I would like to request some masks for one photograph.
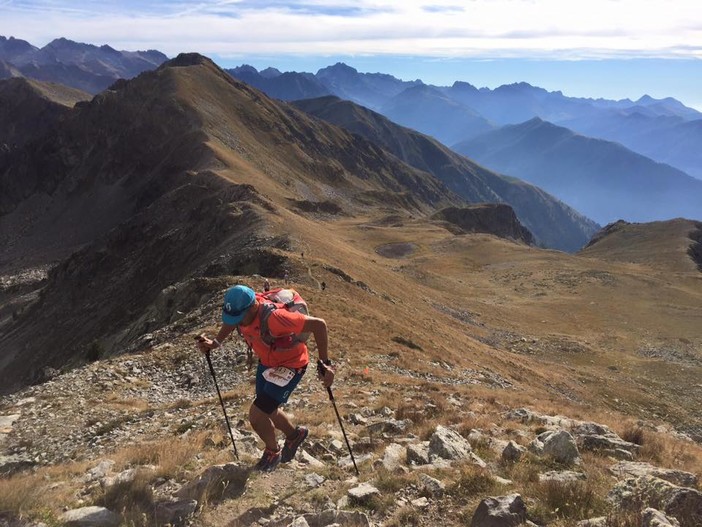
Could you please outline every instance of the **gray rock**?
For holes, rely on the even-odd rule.
[[[564,430],[554,430],[544,432],[531,442],[529,449],[539,455],[547,455],[559,462],[565,465],[580,464],[579,452],[575,440],[571,434]]]
[[[160,502],[156,504],[154,512],[155,516],[156,525],[169,525],[173,527],[177,527],[185,525],[190,518],[194,516],[198,504],[196,500],[177,500],[179,501]]]
[[[380,491],[372,485],[364,482],[359,485],[358,486],[348,490],[347,494],[349,498],[352,503],[361,504],[367,503],[370,499],[374,496],[380,495]]]
[[[243,465],[236,463],[229,463],[209,467],[199,476],[182,487],[176,494],[180,499],[195,500],[200,504],[205,498],[209,501],[240,496],[244,492],[249,473],[249,468]]]
[[[468,455],[468,458],[472,464],[476,465],[482,468],[487,468],[487,463],[474,452],[470,452]]]
[[[430,463],[429,454],[429,442],[426,441],[421,443],[413,444],[408,445],[406,449],[407,455],[407,465],[427,465]]]
[[[325,466],[323,462],[320,461],[311,455],[303,449],[297,457],[303,463],[315,468],[322,468]]]
[[[121,521],[121,517],[117,514],[103,507],[92,506],[75,509],[67,511],[60,516],[60,521],[64,523],[66,527],[118,527]]]
[[[408,419],[404,420],[388,419],[389,420],[373,423],[367,426],[367,430],[371,436],[378,436],[384,434],[392,436],[393,435],[399,435],[404,433],[412,423],[412,421]]]
[[[505,418],[511,420],[526,423],[536,420],[541,416],[525,408],[519,408],[517,409],[513,409],[505,414]]]
[[[311,513],[305,514],[298,518],[303,518],[310,527],[330,527],[334,525],[341,527],[370,527],[371,525],[367,515],[358,511],[344,511],[329,510],[319,513]],[[299,517],[287,517],[280,520],[273,521],[267,524],[270,527],[287,527]]]
[[[419,478],[420,488],[422,492],[427,494],[433,498],[439,498],[444,495],[445,489],[445,484],[439,480],[432,477],[424,473],[420,473]]]
[[[430,504],[428,499],[425,497],[421,497],[411,501],[412,506],[418,509],[423,509],[428,508]]]
[[[502,451],[501,456],[503,461],[510,462],[516,462],[520,460],[522,456],[526,453],[527,449],[524,447],[511,440],[507,444]]]
[[[580,521],[577,523],[577,527],[607,527],[608,523],[606,517],[596,517],[598,518],[593,518],[585,520]]]
[[[600,453],[612,456],[619,459],[629,459],[636,455],[640,449],[639,445],[624,440],[615,433],[611,432],[610,433],[597,435],[589,434],[583,434],[577,435],[577,443],[581,450],[586,451],[600,452]]]
[[[366,425],[368,421],[368,420],[359,413],[349,414],[348,419],[351,424],[358,425]]]
[[[517,526],[525,522],[527,511],[524,502],[519,494],[512,494],[507,496],[495,497],[489,497],[481,501],[474,514],[471,523],[471,527],[510,527]]]
[[[429,443],[429,459],[439,458],[450,460],[467,459],[472,450],[470,443],[458,433],[443,426],[439,425],[431,437]]]
[[[308,486],[312,488],[316,488],[326,481],[324,477],[315,473],[310,473],[305,476],[305,481]]]
[[[677,519],[683,527],[698,527],[697,520],[702,517],[702,493],[694,489],[675,485],[662,479],[650,476],[641,476],[636,478],[630,478],[615,485],[608,495],[608,499],[618,507],[630,509],[634,508],[639,509],[643,506],[656,508]]]
[[[387,470],[391,472],[399,470],[402,466],[402,461],[407,458],[406,447],[393,443],[386,447],[382,461],[382,466]]]
[[[304,517],[305,516],[299,516],[301,517],[297,517],[294,521],[289,524],[289,527],[310,527],[309,524]]]
[[[539,482],[547,482],[552,481],[560,483],[571,483],[584,480],[588,477],[583,473],[571,471],[548,471],[548,472],[539,474]]]
[[[621,461],[608,468],[612,474],[621,478],[625,476],[634,477],[648,475],[663,479],[677,485],[685,487],[695,487],[699,481],[697,475],[688,472],[672,469],[661,468],[644,462],[633,462]]]
[[[642,527],[680,527],[680,523],[674,518],[670,518],[662,512],[652,508],[647,508],[642,513]]]
[[[19,471],[35,466],[37,463],[34,459],[22,454],[14,454],[8,456],[0,455],[0,476],[7,476]]]
[[[115,463],[114,461],[107,459],[103,460],[96,466],[91,469],[83,476],[82,481],[87,483],[101,479],[105,478],[110,472]]]

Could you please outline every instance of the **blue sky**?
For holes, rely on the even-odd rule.
[[[636,99],[645,93],[658,98],[670,95],[702,111],[702,8],[697,0],[311,0],[303,1],[263,0],[207,0],[187,2],[137,1],[0,0],[0,35],[20,37],[39,47],[60,36],[81,42],[110,45],[121,50],[158,49],[171,56],[183,51],[196,51],[209,56],[225,68],[247,63],[261,69],[271,65],[281,70],[313,71],[341,60],[363,72],[387,72],[405,80],[421,79],[430,84],[448,85],[457,79],[492,88],[502,84],[521,81],[574,96]]]

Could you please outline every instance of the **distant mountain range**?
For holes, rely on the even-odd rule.
[[[404,81],[383,73],[361,73],[342,62],[313,72],[283,72],[271,67],[260,71],[246,65],[226,70],[229,74],[277,99],[290,101],[334,95],[370,109],[398,124],[432,137],[445,145],[459,145],[462,154],[474,157],[487,168],[541,185],[570,206],[600,222],[621,218],[631,221],[648,221],[680,216],[701,219],[699,209],[687,204],[697,196],[696,185],[681,173],[702,176],[702,150],[695,146],[702,143],[702,114],[671,98],[657,99],[645,96],[636,101],[575,98],[522,83],[501,86],[493,90],[458,81],[450,86],[430,86],[420,80]],[[22,76],[54,81],[94,94],[121,78],[130,78],[163,62],[167,57],[158,51],[119,52],[110,47],[81,44],[60,38],[39,49],[22,40],[0,37],[0,77]],[[535,118],[541,119],[545,124],[538,127],[526,124],[518,130],[535,137],[520,139],[543,150],[535,151],[484,142],[514,133],[514,128],[492,136],[503,126],[519,126]],[[550,246],[563,248],[520,209],[513,196],[509,199],[498,197],[514,205],[518,215],[542,242]],[[567,145],[551,142],[563,140],[564,135],[545,131],[548,122],[567,135],[566,129],[594,138],[617,142],[620,146],[602,141],[587,141],[586,137],[571,135]],[[583,185],[589,192],[576,192]]]
[[[265,76],[249,66],[228,70],[235,77],[245,72],[247,82],[283,100],[305,99],[326,92],[374,110],[395,122],[433,137],[449,146],[460,143],[460,152],[476,159],[487,168],[541,185],[540,181],[548,181],[547,190],[581,212],[601,222],[621,218],[631,221],[659,220],[682,216],[701,220],[702,207],[688,206],[693,198],[677,199],[698,186],[684,175],[702,176],[702,150],[695,145],[702,144],[702,114],[672,98],[656,99],[644,95],[638,101],[574,98],[522,83],[501,86],[493,90],[475,87],[465,82],[456,82],[450,87],[429,86],[419,81],[405,82],[388,75],[361,73],[346,65],[340,63],[313,74],[266,70]],[[569,128],[555,127],[574,137],[573,131],[602,141],[588,141],[582,135],[570,142],[569,148],[578,142],[578,156],[569,156],[563,146],[548,140],[561,141],[564,135],[545,133],[545,126],[525,125],[521,130],[538,136],[523,139],[542,150],[527,152],[517,148],[493,155],[482,149],[466,149],[467,142],[502,126],[520,125],[535,118]],[[537,157],[543,153],[543,159],[532,168],[540,174],[530,174],[527,165],[532,162],[518,158],[521,154]],[[486,136],[484,147],[494,154],[501,146],[489,147],[490,138],[504,137],[515,131],[511,129],[503,134]],[[608,185],[598,194],[598,184],[605,183],[622,191],[608,196]],[[301,82],[291,82],[297,77],[304,80],[306,89],[300,91]],[[583,194],[573,191],[581,185],[590,190]]]
[[[506,126],[455,145],[454,150],[500,172],[513,175],[539,186],[601,224],[606,224],[625,217],[638,223],[680,217],[702,220],[702,182],[668,165],[657,163],[616,143],[583,136],[535,117],[523,124]]]
[[[0,79],[21,76],[43,81],[56,82],[94,94],[105,89],[118,79],[133,77],[144,71],[152,70],[167,60],[166,55],[156,50],[140,51],[118,51],[107,45],[97,46],[79,43],[63,38],[55,39],[42,48],[37,48],[26,41],[9,37],[0,36]]]

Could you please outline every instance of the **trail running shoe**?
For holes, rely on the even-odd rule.
[[[286,439],[285,443],[282,450],[281,462],[286,463],[293,459],[299,447],[304,441],[308,435],[309,431],[306,427],[297,427],[295,436],[291,439]]]
[[[274,470],[281,461],[281,450],[279,449],[275,451],[270,450],[267,448],[265,448],[262,456],[259,462],[255,465],[254,469],[260,471],[265,472],[269,472]]]

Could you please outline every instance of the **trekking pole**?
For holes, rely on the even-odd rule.
[[[215,373],[211,359],[209,349],[205,354],[206,359],[211,373],[222,408],[229,433],[233,447],[234,453],[237,460],[239,459],[238,454],[229,420],[227,414],[222,396],[218,385]]]
[[[343,424],[337,408],[333,394],[330,385],[327,389],[328,394],[333,406],[339,423],[342,431],[343,436],[350,454],[351,459],[357,475],[360,475],[350,444],[343,426]]]

